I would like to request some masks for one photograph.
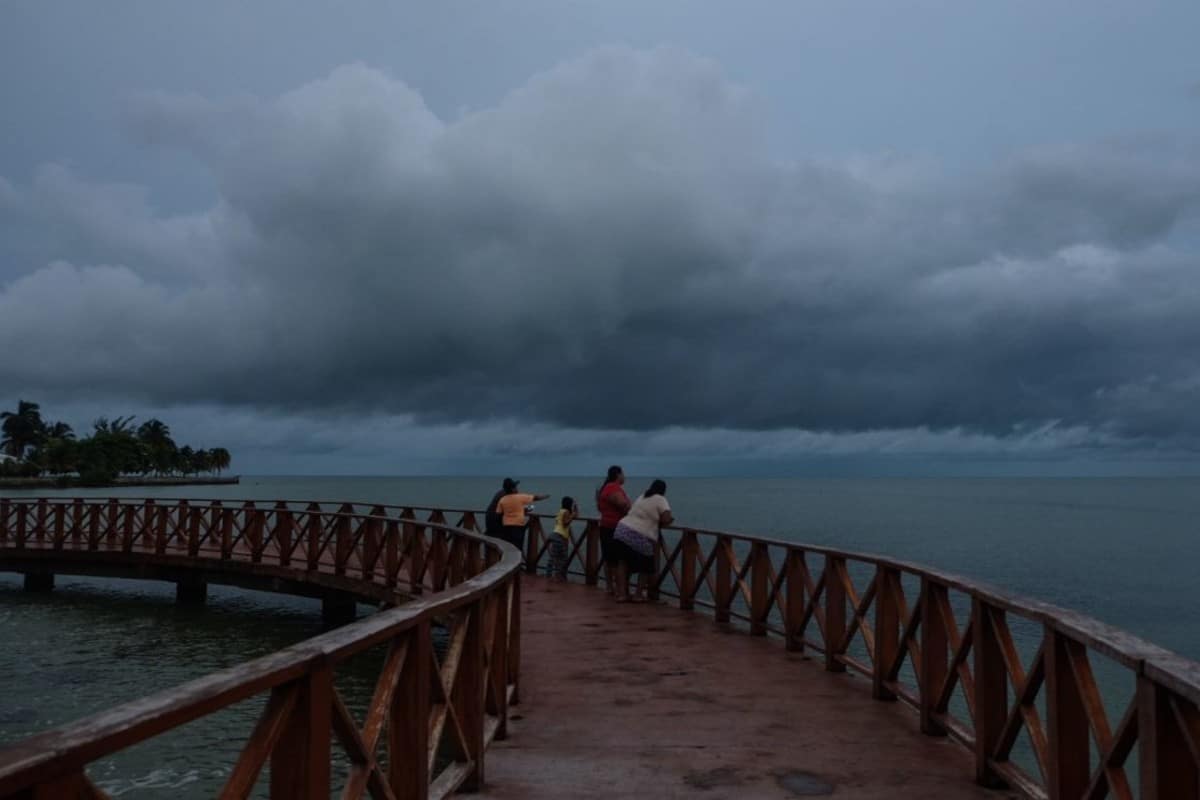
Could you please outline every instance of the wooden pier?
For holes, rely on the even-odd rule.
[[[489,751],[487,798],[689,798],[790,798],[827,795],[858,798],[1004,798],[1011,795],[973,785],[970,757],[951,740],[914,735],[912,713],[894,703],[869,703],[867,682],[822,671],[819,660],[783,650],[776,642],[715,628],[711,620],[661,604],[616,604],[601,592],[577,585],[560,586],[537,577],[523,581],[522,703],[509,727],[510,736]]]
[[[0,797],[102,797],[85,768],[101,757],[251,697],[263,697],[263,712],[234,765],[222,797],[247,797],[269,761],[271,797],[329,797],[331,743],[346,752],[352,767],[337,791],[342,797],[425,798],[469,789],[488,797],[872,797],[1195,798],[1200,787],[1200,665],[1081,615],[926,567],[881,557],[723,532],[684,529],[664,531],[650,605],[615,605],[599,586],[598,531],[589,521],[570,552],[578,583],[562,587],[521,573],[521,553],[476,532],[477,511],[282,501],[225,506],[217,501],[0,500],[0,569],[25,573],[29,590],[51,590],[55,573],[121,575],[176,581],[181,602],[202,602],[208,581],[328,597],[334,610],[349,597],[395,606],[285,650],[45,733],[0,751]],[[380,644],[389,648],[364,719],[355,719],[333,685],[332,675],[349,656]],[[546,554],[542,519],[532,519],[524,558],[531,573]],[[433,625],[447,628],[450,648],[439,656],[431,644]]]

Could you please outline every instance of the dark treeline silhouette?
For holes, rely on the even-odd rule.
[[[91,434],[81,438],[76,437],[70,425],[62,422],[49,422],[42,419],[39,404],[21,400],[16,411],[0,412],[1,451],[14,460],[0,460],[0,477],[26,477],[78,475],[81,484],[109,484],[121,476],[187,476],[209,473],[219,474],[230,466],[231,456],[225,448],[195,449],[188,445],[178,446],[171,436],[169,426],[156,418],[134,427],[134,417],[99,418],[94,422]]]

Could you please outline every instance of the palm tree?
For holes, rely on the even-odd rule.
[[[138,437],[147,449],[151,464],[156,474],[161,475],[165,474],[173,469],[176,459],[176,445],[171,437],[169,427],[159,419],[151,419],[139,426],[137,433]]]
[[[211,465],[218,475],[224,470],[229,468],[231,461],[231,456],[228,450],[222,447],[217,447],[210,450]]]
[[[37,403],[19,400],[16,413],[7,411],[0,413],[4,437],[0,444],[8,454],[18,459],[22,458],[26,448],[37,444],[44,435],[45,425],[40,414],[40,409]]]
[[[134,416],[118,417],[111,419],[101,417],[94,421],[94,434],[84,442],[90,446],[83,451],[90,457],[96,455],[91,464],[95,475],[109,474],[115,477],[122,474],[138,473],[143,474],[149,471],[151,463],[148,449],[135,435],[135,430],[132,424]]]
[[[59,421],[47,426],[45,430],[45,438],[49,439],[74,440],[75,438],[72,427],[67,423]]]
[[[42,434],[35,446],[28,454],[27,461],[36,464],[41,470],[57,474],[74,471],[77,451],[74,433],[69,424],[61,421],[44,425]]]
[[[194,466],[195,452],[190,445],[185,445],[177,451],[177,465],[181,473],[185,476],[191,474],[194,470]]]
[[[193,453],[192,460],[192,471],[198,474],[202,472],[212,472],[212,467],[210,451],[206,449],[198,449]]]
[[[125,417],[116,416],[112,421],[105,417],[98,418],[94,423],[94,429],[96,433],[111,434],[117,436],[133,436],[134,431],[132,427],[133,415]]]
[[[140,439],[148,444],[153,446],[162,444],[171,440],[170,429],[166,424],[156,418],[152,418],[146,422],[142,423],[137,430],[137,434]]]

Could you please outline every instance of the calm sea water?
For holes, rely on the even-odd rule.
[[[1200,479],[697,479],[669,480],[668,496],[680,523],[898,556],[981,578],[1016,592],[1079,610],[1194,658],[1200,658],[1200,608],[1196,564],[1200,562]],[[210,604],[202,611],[176,608],[170,584],[61,577],[52,595],[26,595],[17,576],[0,573],[0,744],[299,641],[321,630],[317,601],[210,586]],[[251,702],[100,763],[92,773],[113,794],[143,797],[212,792],[240,747],[229,732],[242,736],[251,728],[259,705]],[[320,499],[456,507],[481,507],[498,487],[498,478],[261,478],[246,478],[238,486],[102,490],[92,495],[252,499]],[[522,489],[552,494],[538,509],[550,512],[569,493],[590,509],[595,479],[522,477]],[[365,700],[371,666],[340,675],[346,694]],[[640,491],[649,479],[630,478],[627,489]],[[61,496],[55,492],[24,492],[20,496]]]

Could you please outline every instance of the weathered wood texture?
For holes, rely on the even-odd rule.
[[[868,678],[874,698],[905,703],[919,713],[919,730],[931,736],[950,736],[975,756],[977,781],[988,786],[1006,786],[1031,798],[1195,798],[1200,774],[1200,665],[1083,615],[1006,592],[982,582],[890,558],[717,531],[685,528],[662,531],[652,589],[661,598],[673,598],[681,610],[706,609],[717,621],[749,634],[778,636],[787,649],[820,653],[827,671],[851,671]],[[590,520],[571,548],[572,572],[590,583],[601,573],[596,554],[585,546],[595,522]],[[527,570],[536,571],[547,550],[542,524],[530,525]],[[1091,662],[1105,660],[1111,691],[1104,691]],[[1128,769],[1136,762],[1141,794],[1135,792]]]
[[[0,755],[0,798],[41,782],[80,774],[88,761],[246,697],[269,694],[265,715],[230,780],[235,795],[273,749],[316,747],[320,742],[278,732],[287,714],[324,714],[355,766],[346,796],[419,797],[483,782],[483,746],[506,733],[507,705],[518,698],[520,627],[517,551],[473,536],[479,511],[282,501],[238,506],[184,501],[0,501],[0,569],[26,558],[32,571],[46,554],[82,553],[89,558],[170,559],[178,566],[223,564],[287,574],[327,587],[425,598],[288,650],[23,743]],[[879,700],[902,702],[919,712],[919,731],[959,741],[974,757],[976,780],[1039,798],[1134,797],[1127,763],[1136,763],[1141,798],[1195,796],[1200,773],[1200,665],[1074,612],[1004,592],[985,583],[886,557],[689,527],[662,531],[650,595],[675,600],[681,609],[706,609],[717,622],[756,636],[778,636],[789,650],[816,653],[829,671],[862,674]],[[380,709],[359,731],[340,712],[340,698],[322,688],[321,672],[354,652],[384,641],[393,647],[372,707]],[[594,520],[586,520],[568,551],[573,574],[594,585],[602,574]],[[534,573],[546,557],[549,525],[533,516],[524,550],[527,571]],[[433,616],[454,621],[453,647],[440,665],[432,656],[426,632]],[[417,752],[443,742],[457,759],[437,777]],[[1092,664],[1098,659],[1128,681],[1126,695],[1103,691]],[[319,793],[327,771],[287,777],[296,794]],[[428,729],[392,723],[399,703],[428,721]],[[386,776],[374,760],[374,743],[383,735],[391,752]],[[433,696],[420,698],[423,683],[433,685]]]
[[[387,596],[397,606],[283,650],[44,733],[0,751],[0,797],[102,796],[85,777],[88,763],[246,699],[262,695],[265,707],[232,769],[221,796],[240,799],[250,795],[269,761],[272,798],[325,798],[331,794],[331,745],[344,749],[352,768],[339,795],[344,798],[428,798],[477,787],[483,780],[485,749],[504,727],[519,671],[519,648],[508,639],[520,631],[519,553],[512,547],[445,523],[440,513],[415,526],[412,510],[278,503],[225,506],[215,501],[0,501],[0,568],[84,567],[85,559],[64,560],[67,550],[112,565],[150,560],[172,566],[173,574],[212,573],[215,565],[291,576],[295,585],[336,586],[369,597]],[[363,725],[358,724],[333,683],[334,671],[352,655],[381,644],[388,648]],[[451,650],[439,660],[432,645],[432,622],[451,626]],[[376,757],[381,741],[390,748],[386,768]]]

